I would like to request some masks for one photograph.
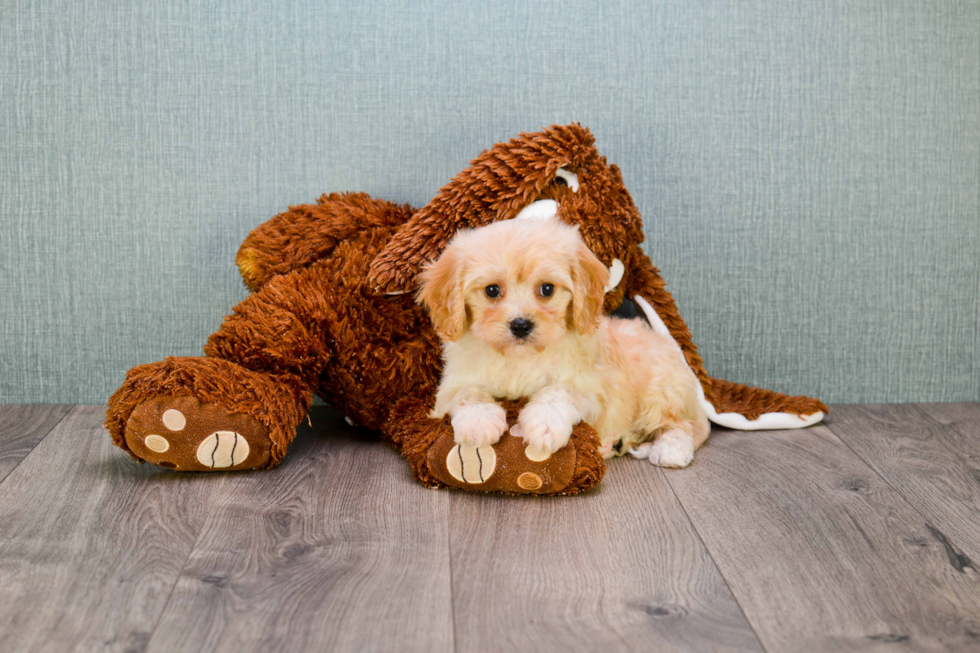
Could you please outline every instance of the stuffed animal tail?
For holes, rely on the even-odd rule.
[[[807,427],[822,421],[828,408],[819,400],[803,396],[791,396],[760,388],[709,377],[703,385],[699,398],[710,421],[724,427],[742,430],[781,430]]]
[[[781,430],[807,427],[822,421],[828,409],[824,403],[816,399],[803,396],[792,396],[711,377],[699,375],[701,382],[699,399],[710,421],[724,427],[742,430]],[[672,334],[652,306],[640,295],[633,298],[654,330],[662,335],[673,338]]]

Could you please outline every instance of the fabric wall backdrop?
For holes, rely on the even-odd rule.
[[[605,156],[618,164],[646,222],[648,252],[661,269],[713,375],[837,402],[980,400],[980,200],[980,3],[895,0],[550,2],[282,2],[7,0],[0,8],[0,402],[104,402],[130,366],[172,355],[195,355],[232,306],[247,295],[232,261],[248,230],[291,204],[311,202],[323,192],[350,189],[420,206],[485,147],[523,131],[576,120],[591,127]]]

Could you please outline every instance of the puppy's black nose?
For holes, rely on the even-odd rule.
[[[510,326],[510,330],[515,337],[522,338],[527,337],[533,329],[534,325],[532,321],[524,318],[518,318],[511,321]]]

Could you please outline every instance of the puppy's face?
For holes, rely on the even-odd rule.
[[[468,331],[480,340],[502,353],[542,351],[571,332],[592,333],[598,327],[609,271],[585,245],[576,229],[555,221],[511,220],[460,233],[450,244],[440,258],[423,271],[419,300],[427,306],[436,330],[443,339],[455,341]]]

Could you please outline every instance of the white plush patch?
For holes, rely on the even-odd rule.
[[[478,447],[495,444],[507,428],[506,413],[502,407],[496,404],[486,403],[480,403],[461,407],[451,419],[455,442]]]
[[[356,423],[349,416],[345,416],[344,419],[347,424],[352,427],[356,426]]]
[[[540,445],[529,445],[525,450],[525,455],[527,459],[533,462],[542,462],[547,460],[551,457],[552,453],[546,446]]]
[[[682,431],[674,430],[663,434],[655,441],[644,443],[629,451],[635,458],[646,459],[651,463],[663,467],[683,468],[690,464],[694,455],[694,445],[690,436]]]
[[[446,462],[449,473],[459,481],[471,484],[483,483],[494,474],[496,462],[496,454],[492,446],[475,447],[464,444],[457,444],[449,452]]]
[[[609,281],[605,289],[606,293],[616,288],[623,278],[625,269],[624,265],[620,259],[614,258],[611,265],[609,267]]]
[[[173,409],[168,409],[163,413],[162,418],[163,423],[166,428],[172,431],[180,431],[186,426],[186,418],[179,410]]]
[[[637,295],[632,300],[640,307],[654,331],[658,334],[673,338],[669,330],[656,312],[642,296]]]
[[[228,431],[218,431],[205,438],[200,444],[197,450],[196,457],[201,464],[213,468],[227,468],[244,462],[249,453],[249,446],[245,438],[234,432]]]
[[[553,453],[546,448],[542,448],[531,446],[525,448],[525,455],[528,460],[535,462],[542,462],[549,459]],[[510,433],[515,437],[524,439],[524,437],[519,424],[514,424],[510,429]]]
[[[147,448],[157,453],[163,453],[169,450],[170,444],[165,438],[159,435],[151,434],[144,439],[144,443]]]
[[[578,175],[564,168],[559,168],[555,176],[564,179],[573,192],[578,192],[580,185]]]
[[[764,413],[754,420],[750,420],[738,413],[718,413],[713,405],[706,400],[702,387],[698,383],[698,399],[708,418],[713,423],[729,428],[740,430],[782,430],[795,429],[807,427],[822,421],[825,415],[821,410],[811,415],[802,416],[792,413]],[[642,296],[634,296],[633,301],[640,307],[653,329],[658,333],[673,338],[669,330],[651,305]]]
[[[715,408],[704,396],[703,390],[699,385],[699,401],[709,420],[717,425],[739,430],[785,430],[803,428],[819,423],[826,416],[822,410],[810,415],[802,416],[791,413],[785,413],[775,412],[762,414],[754,420],[749,420],[741,414],[732,412],[718,414]]]
[[[555,200],[545,199],[533,202],[520,211],[513,219],[528,219],[547,220],[553,218],[557,213],[558,209],[558,205]]]

